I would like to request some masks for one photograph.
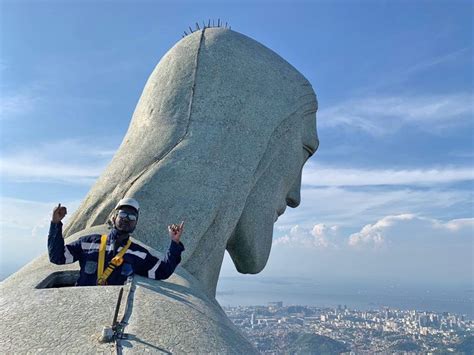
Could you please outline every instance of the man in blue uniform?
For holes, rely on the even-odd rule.
[[[48,237],[48,249],[50,261],[55,264],[66,264],[79,261],[80,267],[80,275],[76,285],[80,286],[109,285],[123,285],[129,276],[136,274],[154,279],[166,279],[172,274],[181,260],[181,256],[184,246],[180,240],[183,229],[184,221],[179,225],[172,224],[168,226],[171,243],[166,255],[162,260],[152,254],[145,248],[133,242],[129,239],[137,224],[139,215],[139,204],[134,198],[124,198],[118,202],[111,220],[114,228],[106,235],[95,234],[84,236],[69,244],[65,245],[62,233],[62,220],[67,213],[66,207],[59,205],[54,209]]]

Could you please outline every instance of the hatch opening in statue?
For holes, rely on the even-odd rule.
[[[79,277],[79,270],[74,270],[72,271],[60,271],[52,273],[39,283],[36,287],[36,289],[56,288],[69,287],[75,287],[77,281]]]

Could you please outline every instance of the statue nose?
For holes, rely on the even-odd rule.
[[[298,196],[294,196],[292,193],[291,197],[289,194],[286,198],[286,203],[289,207],[294,208],[299,206],[300,202],[300,197],[298,193]]]

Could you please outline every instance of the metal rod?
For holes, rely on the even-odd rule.
[[[196,26],[197,30],[200,30],[199,24],[196,22]]]
[[[118,300],[116,306],[113,320],[112,325],[112,327],[115,327],[117,322],[118,314],[120,307],[120,305],[123,293],[123,287],[122,287],[119,292]]]

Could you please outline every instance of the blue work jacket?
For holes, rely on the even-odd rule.
[[[79,261],[80,267],[80,275],[76,285],[79,286],[92,286],[97,285],[97,275],[99,248],[101,241],[101,234],[96,234],[84,236],[73,242],[65,245],[62,233],[62,222],[56,223],[51,222],[48,238],[48,248],[49,258],[51,262],[58,265],[71,263]],[[181,260],[181,254],[184,249],[184,245],[180,242],[171,241],[167,254],[163,260],[153,255],[145,248],[133,242],[123,256],[124,262],[114,270],[107,280],[107,284],[112,285],[123,285],[129,276],[136,274],[154,279],[166,279],[172,274]],[[119,245],[116,252],[114,252],[114,246],[117,241],[118,231],[114,228],[108,233],[104,269],[106,269],[112,259],[122,248],[127,243],[128,238]]]

